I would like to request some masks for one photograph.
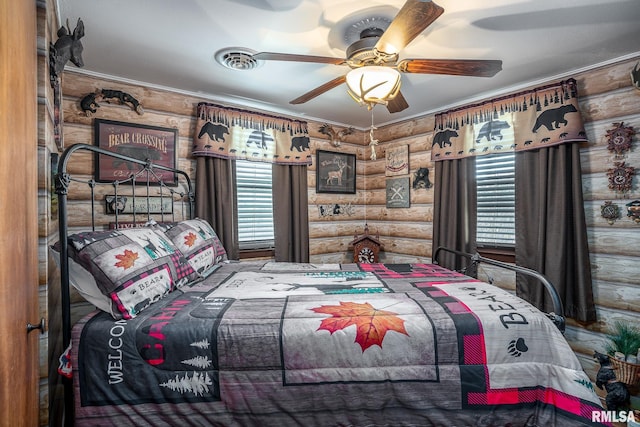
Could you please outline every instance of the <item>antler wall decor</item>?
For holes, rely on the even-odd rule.
[[[330,138],[332,144],[336,147],[340,147],[342,142],[344,142],[344,137],[353,134],[356,130],[352,127],[345,128],[339,131],[337,131],[327,123],[325,123],[319,127],[319,132],[326,135]]]

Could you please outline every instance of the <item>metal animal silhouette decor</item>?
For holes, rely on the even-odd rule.
[[[80,40],[85,34],[84,24],[79,17],[76,26],[72,33],[68,21],[66,26],[61,26],[57,33],[58,39],[55,43],[50,46],[49,56],[50,74],[50,78],[52,86],[63,71],[65,65],[69,60],[78,67],[83,67],[84,63],[82,58],[83,46]]]
[[[630,73],[632,85],[637,89],[640,90],[640,62],[638,62]]]
[[[605,402],[608,410],[617,412],[621,410],[628,410],[630,402],[630,393],[627,387],[623,382],[619,381],[611,364],[609,356],[596,351],[593,358],[601,365],[596,376],[596,386],[601,389],[605,389],[607,393]]]
[[[101,90],[97,90],[84,96],[80,101],[80,107],[88,118],[94,113],[96,113],[98,108],[101,108],[97,101],[104,101],[110,104],[112,101],[121,105],[128,105],[140,115],[144,114],[144,109],[138,100],[128,93],[119,90],[109,89],[103,89]]]
[[[428,189],[432,187],[432,184],[429,179],[429,172],[428,168],[419,168],[414,174],[414,180],[412,185],[413,189],[425,188]]]

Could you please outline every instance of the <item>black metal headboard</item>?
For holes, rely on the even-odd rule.
[[[153,219],[163,222],[176,222],[176,215],[181,219],[193,218],[194,212],[194,194],[190,176],[184,171],[156,164],[148,160],[137,159],[87,144],[75,144],[66,149],[59,159],[55,183],[55,191],[58,197],[59,239],[60,255],[62,338],[63,348],[67,348],[71,340],[71,303],[69,281],[68,243],[69,227],[69,216],[67,200],[71,187],[89,187],[91,208],[91,230],[96,231],[96,200],[99,188],[108,187],[113,191],[112,205],[113,227],[119,228],[123,217],[133,225]],[[132,171],[124,179],[108,181],[97,181],[84,175],[72,176],[67,172],[71,156],[79,152],[88,152],[96,157],[101,155],[127,162]],[[65,424],[72,425],[74,406],[72,381],[64,381]],[[130,198],[133,208],[132,212],[127,215],[117,202],[125,197]],[[152,214],[149,209],[152,205],[151,199],[159,196],[161,212]],[[141,205],[147,207],[145,212],[138,212],[136,200],[147,200]],[[171,198],[165,213],[164,198]],[[168,174],[172,180],[163,180],[161,175]],[[106,200],[103,209],[107,210]],[[107,224],[98,224],[103,227]]]

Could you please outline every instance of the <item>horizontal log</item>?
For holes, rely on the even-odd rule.
[[[125,105],[118,105],[102,103],[102,106],[97,113],[87,116],[81,109],[79,103],[81,99],[71,98],[67,96],[63,99],[64,117],[65,123],[83,124],[92,127],[95,119],[106,119],[135,124],[141,124],[172,129],[177,129],[179,136],[187,136],[192,137],[195,132],[195,116],[185,116],[162,112],[156,112],[152,110],[146,110],[142,116],[138,114]],[[107,109],[109,111],[102,112]]]
[[[91,217],[92,212],[90,203],[84,202],[70,201],[67,206],[69,227],[75,227],[84,230],[89,230],[92,224]],[[100,202],[96,201],[94,213],[94,218],[97,229],[108,226],[109,222],[115,222],[115,215],[110,214],[106,214],[104,201]],[[173,217],[170,212],[164,214],[164,221],[173,221],[173,218],[177,221],[185,219],[188,212],[188,207],[180,203],[176,203]],[[122,214],[117,216],[120,222],[129,222],[133,221],[133,214]],[[136,222],[146,222],[149,217],[145,214],[136,214]],[[162,214],[151,214],[151,218],[157,221],[162,221]]]
[[[408,208],[396,208],[388,209],[383,206],[367,206],[366,213],[366,218],[371,221],[375,220],[377,221],[384,220],[394,222],[400,221],[423,222],[433,222],[433,207],[428,205],[413,205]]]
[[[585,122],[604,120],[613,120],[617,117],[640,114],[640,104],[637,99],[637,90],[633,88],[629,82],[628,86],[624,87],[613,92],[602,93],[594,95],[579,98],[579,104],[581,113]]]
[[[432,241],[424,239],[415,239],[399,237],[395,237],[392,239],[387,239],[383,236],[381,236],[381,240],[384,245],[384,250],[394,253],[424,257],[431,257],[431,251]]]
[[[616,154],[609,151],[607,147],[608,143],[604,142],[599,144],[593,144],[586,150],[581,150],[581,156],[582,174],[601,174],[606,176],[606,174],[609,169],[614,167],[614,163],[624,162],[628,166],[634,165],[640,163],[640,151],[629,151],[619,158]]]
[[[345,252],[345,253],[349,251],[349,243],[353,240],[353,236],[342,236],[344,237],[337,236],[339,237],[323,238],[316,238],[314,241],[314,246],[309,248],[310,255],[316,255],[326,253]]]
[[[391,241],[397,238],[404,238],[432,240],[432,225],[429,223],[401,223],[389,224],[382,222],[372,222],[368,222],[369,230],[369,234],[374,236],[378,235],[383,244],[387,241]],[[355,221],[332,222],[329,227],[326,223],[318,222],[310,222],[309,227],[310,238],[319,238],[341,236],[351,236],[352,238],[364,234],[364,222],[359,220]]]
[[[362,231],[362,221],[349,221],[339,222],[335,221],[329,225],[325,222],[309,222],[309,235],[310,239],[316,239],[332,237],[342,237],[349,236],[353,237],[358,230]]]
[[[378,152],[377,152],[380,158],[387,158],[386,154],[388,150],[403,146],[407,146],[409,153],[409,161],[413,160],[416,156],[421,157],[428,153],[431,148],[431,143],[429,142],[429,138],[421,134],[414,134],[385,143],[380,144]]]
[[[640,283],[633,284],[619,283],[602,280],[593,280],[594,300],[596,304],[606,308],[631,311],[640,313]]]
[[[392,239],[399,237],[431,240],[432,238],[433,227],[431,223],[423,222],[413,223],[415,222],[406,222],[368,221],[368,225],[370,230],[370,234],[379,234],[381,240],[388,239]]]
[[[515,281],[516,273],[513,271],[492,265],[481,263],[478,267],[478,279],[495,285],[503,289],[510,291],[515,292]]]
[[[630,72],[638,61],[638,58],[634,58],[582,72],[574,76],[578,85],[579,95],[582,97],[595,95],[610,92],[629,87],[631,85],[630,80]]]
[[[637,236],[627,230],[606,228],[589,228],[587,231],[590,252],[602,254],[630,256],[640,257],[640,247]],[[640,277],[640,266],[637,270],[637,272]],[[635,226],[640,230],[640,225]]]
[[[614,324],[619,321],[635,325],[640,325],[640,313],[604,307],[596,305],[596,311],[597,321],[586,325],[579,324],[575,320],[568,318],[567,321],[567,325],[583,328],[596,333],[606,334],[610,332]]]
[[[638,276],[638,271],[639,261],[638,257],[614,255],[591,253],[590,255],[592,270],[592,278],[599,281],[615,282],[628,284],[639,285]]]
[[[615,191],[609,188],[609,181],[608,176],[604,173],[599,173],[595,174],[586,174],[582,175],[583,196],[585,200],[607,200],[627,198],[630,201],[640,198],[640,187],[636,185],[632,186],[630,191],[626,192],[626,193]]]
[[[579,327],[570,325],[566,327],[565,337],[574,351],[584,354],[589,354],[593,355],[594,351],[605,352],[608,341],[606,334],[592,331]]]
[[[74,97],[80,99],[90,93],[103,89],[113,89],[122,91],[128,93],[138,100],[146,111],[151,110],[169,112],[176,115],[191,116],[195,116],[197,103],[206,99],[186,95],[172,91],[159,89],[155,88],[151,89],[143,86],[135,85],[107,79],[97,79],[93,77],[67,70],[65,76],[62,80],[62,88],[65,96]]]
[[[431,134],[435,126],[435,115],[428,115],[386,126],[380,126],[375,132],[375,138],[382,142],[399,140],[401,138],[419,135]]]
[[[380,261],[393,263],[400,262],[425,262],[431,259],[431,240],[426,240],[395,239],[387,252],[386,245],[384,250],[380,252]],[[315,239],[313,249],[310,248],[310,255],[319,256],[326,254],[345,253],[349,262],[352,262],[352,249],[348,246],[354,236],[347,238],[329,238]],[[398,261],[399,257],[408,257],[415,261]]]

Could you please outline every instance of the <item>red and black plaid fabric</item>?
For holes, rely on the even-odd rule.
[[[429,277],[452,278],[464,278],[468,279],[468,277],[458,272],[452,271],[435,264],[389,264],[375,263],[373,264],[359,264],[360,271],[372,272],[384,279],[421,278]]]
[[[455,322],[458,342],[463,407],[470,408],[490,407],[497,405],[551,405],[564,412],[569,416],[577,420],[591,418],[591,413],[602,409],[589,402],[552,388],[541,386],[531,387],[492,389],[487,368],[487,355],[485,338],[480,320],[473,311],[462,302],[436,287],[431,288],[424,286],[420,290],[440,304],[450,315]]]

